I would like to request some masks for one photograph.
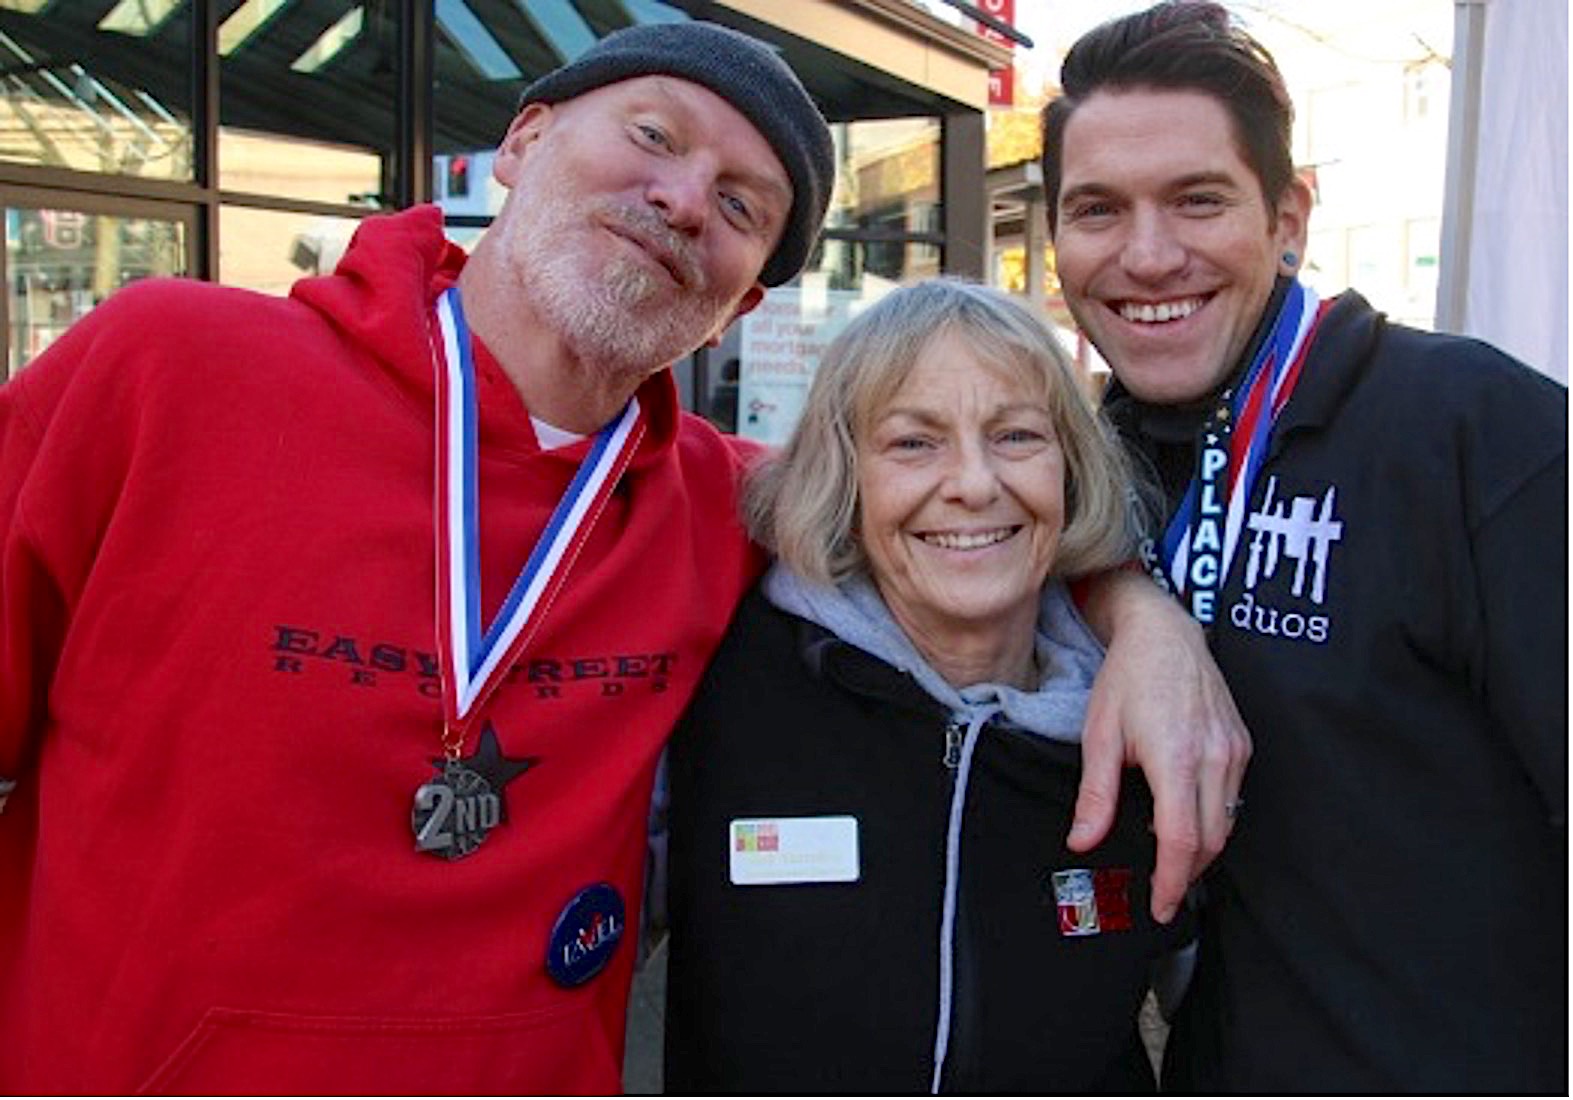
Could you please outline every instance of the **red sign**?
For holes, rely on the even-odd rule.
[[[1012,66],[1001,70],[992,70],[989,75],[989,105],[1009,107],[1014,104],[1014,70]],[[1000,22],[1013,27],[1015,0],[977,0],[977,7]],[[976,25],[977,33],[984,39],[1013,50],[1015,43],[1005,35],[982,23]]]
[[[990,70],[989,75],[989,106],[994,107],[1009,107],[1014,105],[1014,67],[998,70]]]

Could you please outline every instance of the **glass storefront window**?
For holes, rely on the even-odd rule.
[[[1439,217],[1408,218],[1404,224],[1406,259],[1404,304],[1402,309],[1393,311],[1403,323],[1422,328],[1431,328],[1434,323],[1438,287],[1441,225]]]
[[[871,280],[893,284],[912,281],[939,274],[942,269],[940,247],[935,243],[895,239],[852,239],[826,236],[811,260],[808,270],[820,273],[831,288],[841,290],[859,290]]]
[[[358,219],[324,216],[315,214],[226,206],[221,209],[219,225],[220,253],[219,262],[223,284],[279,295],[287,294],[294,282],[303,277],[332,272],[359,223]]]
[[[217,0],[220,10],[218,41],[220,82],[218,152],[219,186],[230,191],[379,208],[393,206],[399,58],[397,5],[335,3],[297,4],[282,0]]]
[[[507,191],[493,176],[492,167],[496,151],[493,147],[482,150],[436,155],[433,159],[433,199],[448,217],[490,218],[499,213]]]
[[[835,126],[839,159],[837,187],[826,223],[829,228],[894,233],[934,234],[941,230],[940,179],[941,125],[936,118],[919,118],[852,122]]]
[[[597,38],[572,5],[556,4],[480,5],[458,0],[435,0],[434,66],[438,92],[434,98],[434,148],[440,160],[451,156],[463,161],[492,151],[501,140],[514,114],[519,95],[528,82],[589,46]],[[570,24],[553,40],[536,26],[543,19],[534,10],[544,7],[560,9],[546,25]],[[472,194],[454,195],[467,207]]]
[[[783,443],[799,416],[807,390],[825,347],[852,317],[898,285],[938,273],[938,248],[915,242],[892,249],[886,242],[824,241],[806,272],[791,285],[770,289],[759,306],[728,330],[719,346],[706,356],[703,369],[694,372],[696,410],[722,429],[772,445]],[[887,258],[882,272],[870,269],[875,255]]]
[[[275,134],[250,133],[227,129],[220,131],[219,150],[220,177],[225,188],[230,190],[339,204],[346,203],[376,208],[382,205],[379,194],[382,160],[376,153],[357,148],[283,137]]]
[[[68,210],[9,207],[4,209],[6,236],[5,268],[9,286],[8,374],[16,373],[74,323],[115,290],[140,278],[187,274],[185,225],[174,221]]]
[[[164,0],[122,0],[111,5],[64,2],[45,4],[11,0],[0,7],[0,65],[8,77],[0,86],[0,159],[38,166],[184,182],[193,178],[189,51],[192,31],[191,5]]]

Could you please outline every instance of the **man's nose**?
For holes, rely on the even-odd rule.
[[[1158,282],[1172,275],[1185,265],[1187,251],[1164,212],[1152,210],[1138,210],[1133,215],[1121,255],[1122,265],[1131,278],[1144,282]]]
[[[674,159],[659,166],[646,188],[646,200],[660,211],[668,226],[681,232],[696,233],[703,228],[710,208],[710,196],[713,189],[708,174],[700,165],[680,159]]]

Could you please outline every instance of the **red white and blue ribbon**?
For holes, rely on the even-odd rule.
[[[1274,322],[1237,387],[1225,392],[1218,410],[1204,427],[1199,441],[1197,471],[1160,541],[1161,575],[1199,621],[1205,624],[1214,620],[1216,595],[1229,572],[1255,479],[1267,454],[1274,426],[1299,381],[1314,330],[1328,305],[1296,280],[1291,282]]]
[[[588,452],[492,622],[483,628],[481,609],[478,503],[478,443],[476,385],[470,337],[456,286],[438,297],[437,312],[441,342],[434,352],[437,388],[436,505],[438,642],[446,727],[444,746],[452,755],[463,742],[465,731],[537,631],[622,474],[635,453],[645,428],[637,399],[631,398],[621,414],[595,434]]]

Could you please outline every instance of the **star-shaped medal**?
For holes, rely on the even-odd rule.
[[[520,776],[539,760],[535,757],[511,759],[503,755],[493,725],[489,721],[484,724],[479,737],[475,753],[470,757],[461,759],[460,763],[487,781],[493,791],[502,799],[504,786]],[[501,805],[501,821],[507,821],[506,800]],[[434,760],[434,765],[441,765],[446,761]]]
[[[472,853],[486,838],[492,828],[508,819],[503,788],[536,763],[538,758],[510,759],[503,755],[492,723],[484,723],[474,755],[454,760],[436,757],[432,762],[438,774],[417,789],[412,810],[411,822],[418,850],[452,861]]]

